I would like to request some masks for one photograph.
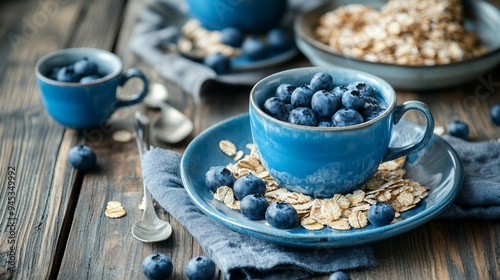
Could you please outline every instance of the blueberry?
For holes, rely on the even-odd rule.
[[[90,170],[96,163],[96,155],[91,148],[85,145],[78,145],[71,148],[68,153],[67,159],[70,165],[79,170],[85,172]]]
[[[69,66],[65,66],[61,67],[57,73],[57,81],[66,82],[79,82],[80,78],[80,76],[79,75],[75,73],[74,69],[71,65]]]
[[[492,122],[496,124],[496,125],[500,125],[500,103],[497,103],[492,106],[490,110],[490,115]]]
[[[365,122],[373,119],[379,116],[385,109],[381,107],[375,98],[367,97],[365,97],[365,103],[364,107],[360,110],[360,112],[363,117]]]
[[[334,85],[332,76],[327,73],[323,72],[317,72],[312,78],[309,85],[313,90],[315,92],[321,90],[325,90],[330,91],[333,89]]]
[[[243,42],[241,48],[243,52],[243,54],[247,56],[250,60],[256,60],[263,59],[267,54],[267,47],[265,43],[260,39],[255,37],[247,37]]]
[[[269,204],[265,197],[260,194],[251,194],[244,197],[241,201],[240,206],[240,210],[243,215],[247,218],[251,220],[261,220],[265,218],[265,213],[267,208]]]
[[[332,122],[326,121],[322,121],[316,126],[321,127],[334,127],[334,124]]]
[[[292,104],[285,104],[286,107],[288,112],[290,113],[294,108],[293,108]]]
[[[161,254],[151,254],[144,259],[142,263],[142,270],[146,277],[150,280],[162,280],[167,279],[172,274],[173,270],[173,264],[171,260],[168,256]]]
[[[205,56],[203,60],[203,64],[212,69],[218,74],[225,74],[229,72],[230,68],[230,59],[226,56],[221,53],[216,52],[218,53],[212,53]]]
[[[347,88],[351,90],[355,90],[359,92],[362,96],[375,98],[375,90],[369,85],[364,82],[357,81],[359,82],[355,82],[348,85]]]
[[[96,63],[92,61],[91,62],[88,58],[84,58],[80,60],[79,60],[74,63],[74,69],[75,73],[81,76],[88,76],[93,75],[98,73],[98,67]]]
[[[219,187],[224,186],[233,187],[234,182],[235,178],[232,172],[223,166],[213,166],[206,172],[205,177],[205,182],[207,186],[212,192],[216,192]]]
[[[250,194],[259,194],[264,195],[266,190],[266,186],[264,181],[251,173],[239,178],[234,182],[233,189],[234,195],[237,200],[242,200],[246,196]]]
[[[371,206],[370,207],[368,211],[368,220],[377,227],[386,225],[390,224],[393,220],[395,216],[395,210],[388,204],[384,202],[377,201],[376,203]]]
[[[317,118],[312,109],[305,107],[299,107],[290,111],[288,121],[289,123],[307,126],[316,126],[319,122]]]
[[[349,109],[358,110],[362,108],[365,104],[365,99],[358,91],[354,90],[348,90],[343,94],[342,99],[342,105],[347,108]]]
[[[264,111],[271,116],[279,120],[283,121],[287,121],[289,113],[284,102],[280,99],[276,97],[272,97],[268,99],[267,99],[264,104]]]
[[[275,96],[282,100],[285,104],[290,104],[291,102],[291,96],[293,92],[296,88],[297,87],[290,84],[281,84],[276,90]]]
[[[458,120],[453,120],[455,121],[450,122],[447,127],[448,134],[466,140],[468,137],[469,132],[469,128],[467,124],[462,121]]]
[[[291,49],[293,46],[293,37],[291,33],[282,28],[272,28],[267,34],[267,42],[270,49],[276,51],[281,51]]]
[[[292,92],[291,99],[291,103],[294,108],[301,107],[311,107],[311,102],[313,94],[314,96],[315,91],[308,86],[307,85],[303,85],[299,87],[298,87]]]
[[[338,86],[337,86],[332,89],[332,93],[340,99],[341,99],[344,93],[348,90],[346,86],[342,85]]]
[[[332,93],[329,91],[323,90],[315,92],[311,100],[311,107],[318,117],[330,119],[336,111],[340,108],[341,104],[340,100]]]
[[[328,280],[351,280],[351,278],[348,273],[347,273],[343,271],[336,271],[329,276]]]
[[[241,46],[244,37],[242,32],[238,29],[234,27],[226,27],[221,30],[221,40],[223,44],[231,46],[236,48]]]
[[[272,226],[276,228],[283,229],[289,229],[295,227],[298,223],[298,215],[296,210],[289,204],[285,202],[274,202],[266,209],[265,217],[268,223]]]
[[[53,68],[52,68],[48,74],[48,78],[52,79],[53,80],[59,80],[57,79],[58,71],[62,68],[60,67],[55,67]]]
[[[86,76],[81,78],[79,82],[83,84],[92,82],[96,80],[101,78],[100,76],[96,75],[89,75],[91,76]]]
[[[350,109],[345,108],[341,108],[333,115],[332,119],[332,123],[337,127],[342,127],[354,125],[359,124],[363,122],[363,118],[361,114],[358,111]]]
[[[186,276],[191,280],[211,280],[214,278],[216,270],[215,264],[212,260],[205,256],[198,256],[190,260],[186,266]]]

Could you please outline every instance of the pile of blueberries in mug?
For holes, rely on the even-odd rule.
[[[89,83],[105,76],[105,74],[99,72],[98,65],[93,61],[87,58],[83,58],[71,64],[60,67],[56,67],[52,68],[48,76],[51,79],[62,82],[81,83]]]
[[[374,88],[365,82],[359,81],[346,85],[339,85],[335,86],[332,76],[324,72],[318,72],[312,78],[308,84],[301,85],[281,84],[276,90],[275,95],[267,99],[264,104],[264,111],[271,116],[279,120],[299,125],[323,127],[342,127],[354,125],[369,121],[377,117],[385,110],[383,102],[380,101],[378,94]]]

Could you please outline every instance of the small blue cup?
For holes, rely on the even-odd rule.
[[[272,28],[277,26],[283,17],[287,9],[287,0],[194,0],[187,0],[190,15],[200,21],[202,26],[210,30],[219,30],[226,27],[235,27],[248,34],[259,34],[264,33]]]
[[[59,123],[66,127],[76,129],[85,129],[96,128],[104,124],[116,109],[136,104],[142,101],[148,92],[148,79],[139,69],[130,69],[124,72],[121,60],[118,56],[106,50],[91,48],[71,48],[57,51],[41,58],[36,64],[35,69],[36,79],[39,86],[43,104],[50,115]],[[49,78],[50,71],[55,67],[65,66],[84,58],[96,63],[103,77],[94,81],[85,84],[77,83],[61,82]],[[143,90],[127,99],[117,99],[117,88],[122,86],[132,77],[139,77],[143,82]]]
[[[429,109],[424,103],[417,101],[409,101],[397,106],[395,90],[386,82],[375,76],[357,70],[338,68],[307,67],[283,71],[267,77],[257,83],[251,91],[249,110],[252,137],[263,164],[280,185],[292,191],[303,193],[318,198],[332,197],[336,193],[345,194],[355,190],[373,176],[381,162],[407,155],[420,149],[427,143],[433,133],[434,125],[433,117]],[[380,94],[387,108],[381,115],[370,121],[353,126],[332,128],[300,126],[275,119],[263,111],[263,105],[266,99],[274,95],[277,87],[283,83],[298,85],[308,84],[310,80],[318,72],[328,72],[333,78],[336,85],[345,85],[357,81],[363,81],[373,86]],[[389,147],[394,125],[398,123],[404,113],[409,110],[419,110],[426,118],[425,134],[418,140],[403,147]]]

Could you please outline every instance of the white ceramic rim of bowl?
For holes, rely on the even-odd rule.
[[[109,51],[103,49],[93,48],[66,48],[45,55],[36,62],[35,69],[35,73],[38,78],[46,83],[58,86],[67,87],[78,87],[89,86],[102,83],[109,80],[113,79],[121,73],[123,69],[123,64],[120,58],[115,54]],[[40,67],[52,59],[62,55],[69,55],[74,54],[82,55],[82,57],[86,57],[88,53],[94,53],[100,55],[104,55],[108,57],[116,63],[118,67],[117,66],[115,70],[103,77],[84,84],[77,82],[64,82],[58,81],[51,79],[40,72]],[[77,61],[73,61],[72,63]]]
[[[304,23],[305,18],[311,13],[316,12],[332,5],[332,3],[328,2],[311,9],[304,13],[299,14],[294,22],[294,29],[297,36],[306,42],[312,47],[313,47],[337,57],[352,60],[360,63],[364,63],[372,65],[376,65],[392,67],[396,68],[429,69],[453,67],[463,64],[468,64],[475,61],[484,59],[495,56],[500,52],[500,45],[496,46],[496,48],[488,51],[485,54],[467,59],[444,64],[426,65],[405,65],[381,62],[373,62],[350,56],[346,56],[323,43],[307,35],[304,29],[307,27]],[[496,10],[498,15],[500,15],[500,10],[490,3],[481,0],[476,2],[479,5],[486,5],[490,9]]]
[[[256,83],[254,87],[252,87],[250,94],[250,104],[257,114],[270,122],[287,127],[295,129],[319,131],[325,132],[326,131],[344,131],[360,129],[370,126],[389,114],[391,114],[397,105],[397,96],[395,90],[388,82],[381,78],[363,71],[348,68],[336,67],[303,67],[301,68],[296,68],[282,71],[268,76]],[[382,114],[371,120],[360,124],[342,127],[323,127],[299,125],[279,120],[265,113],[258,105],[254,97],[257,87],[271,80],[276,79],[281,76],[289,73],[294,74],[295,71],[297,74],[305,71],[314,72],[328,72],[328,70],[337,70],[344,71],[348,73],[354,73],[362,75],[367,80],[362,80],[362,82],[376,81],[377,83],[387,87],[392,98],[392,102],[387,106]],[[381,90],[377,86],[376,90]],[[282,82],[286,84],[286,81]]]

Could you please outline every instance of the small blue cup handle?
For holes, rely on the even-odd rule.
[[[433,133],[434,129],[434,119],[431,112],[427,105],[422,102],[418,101],[408,101],[396,107],[395,111],[394,120],[394,125],[396,125],[407,111],[413,109],[422,112],[426,119],[426,125],[425,130],[422,137],[414,142],[405,146],[401,147],[389,147],[389,148],[383,160],[383,161],[387,161],[395,159],[409,154],[417,151],[424,147],[430,139]]]
[[[132,105],[139,103],[144,99],[148,92],[148,80],[146,76],[139,70],[135,68],[134,68],[127,70],[122,76],[121,83],[120,81],[120,86],[122,86],[130,79],[136,77],[140,78],[143,82],[143,90],[140,92],[126,99],[119,99],[115,105],[115,109]]]

